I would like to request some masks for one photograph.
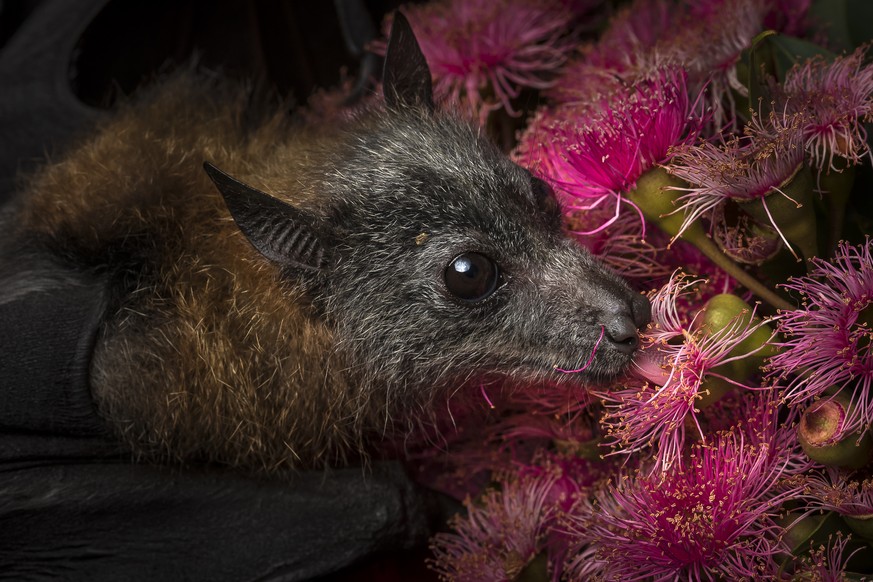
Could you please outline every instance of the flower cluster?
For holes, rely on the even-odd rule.
[[[844,242],[839,245],[832,260],[812,259],[810,275],[795,278],[785,284],[785,288],[795,291],[801,299],[801,308],[788,312],[777,326],[785,340],[779,344],[781,352],[773,357],[770,363],[771,371],[786,382],[785,398],[791,406],[803,406],[825,396],[828,391],[845,392],[851,396],[845,432],[864,432],[873,420],[873,304],[873,242],[868,239],[863,245],[853,246]]]
[[[497,0],[490,2],[469,2],[462,0],[439,0],[423,4],[409,4],[402,10],[411,24],[434,77],[434,91],[436,99],[454,103],[484,122],[492,110],[503,109],[513,115],[518,114],[514,102],[523,89],[544,89],[552,85],[554,75],[565,62],[575,46],[574,25],[578,13],[584,13],[593,2],[576,2],[577,6],[570,6],[560,0]]]
[[[652,325],[644,338],[645,346],[636,364],[638,374],[645,379],[641,381],[628,380],[623,387],[594,392],[604,403],[603,425],[608,443],[620,445],[616,452],[627,455],[639,453],[654,445],[656,453],[655,469],[667,469],[675,463],[681,465],[686,441],[686,430],[691,429],[700,440],[706,440],[697,417],[702,402],[715,400],[732,387],[753,389],[742,383],[748,372],[738,370],[737,364],[749,362],[771,337],[766,321],[755,318],[753,309],[732,295],[713,297],[689,317],[688,301],[697,283],[680,274],[674,277],[660,290],[652,295]]]
[[[873,155],[864,125],[873,119],[873,70],[859,22],[806,0],[641,0],[618,4],[596,0],[436,0],[402,6],[430,63],[437,100],[468,112],[506,145],[512,158],[554,188],[569,233],[651,299],[652,323],[642,332],[632,368],[625,377],[583,390],[560,382],[502,390],[498,380],[449,403],[438,430],[442,436],[405,449],[406,459],[426,484],[465,501],[466,511],[433,540],[431,566],[444,580],[563,580],[856,579],[870,573],[873,503],[873,242],[867,236],[873,228]],[[501,110],[518,117],[519,132],[510,141],[493,114]]]
[[[568,520],[578,546],[567,566],[568,578],[574,580],[602,579],[609,580],[655,579],[659,580],[756,579],[775,576],[779,569],[778,557],[788,552],[781,538],[782,529],[776,522],[781,504],[799,493],[801,486],[783,487],[779,482],[788,464],[786,457],[774,449],[775,442],[746,443],[741,434],[730,432],[717,435],[711,444],[696,446],[687,467],[674,467],[663,472],[618,475],[581,502]]]

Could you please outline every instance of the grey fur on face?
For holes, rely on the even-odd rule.
[[[329,249],[330,263],[315,300],[336,327],[341,349],[352,354],[345,359],[356,364],[351,374],[388,389],[387,399],[415,402],[441,388],[449,388],[484,376],[496,376],[516,382],[576,382],[609,379],[625,370],[635,341],[626,334],[649,321],[647,301],[562,232],[556,204],[538,200],[532,175],[503,156],[469,124],[447,116],[434,117],[413,109],[384,118],[337,153],[336,165],[343,172],[328,172],[321,187],[333,200],[321,227],[335,244]],[[483,300],[471,303],[457,299],[446,287],[444,272],[454,257],[472,251],[496,262],[501,278],[498,290]],[[555,372],[555,367],[570,369],[582,368],[596,351],[591,367],[576,376]]]

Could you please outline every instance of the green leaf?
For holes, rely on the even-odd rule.
[[[775,74],[775,68],[772,47],[766,40],[778,34],[774,31],[768,30],[756,36],[752,41],[744,56],[744,60],[747,64],[747,77],[745,84],[748,91],[748,111],[755,112],[769,110],[771,98],[767,79]]]
[[[784,35],[769,36],[766,40],[772,47],[776,77],[779,81],[783,81],[788,70],[798,63],[802,63],[817,56],[821,56],[828,60],[832,60],[837,56],[830,51],[818,45],[802,39]]]

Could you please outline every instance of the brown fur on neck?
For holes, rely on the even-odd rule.
[[[335,354],[332,335],[294,286],[280,279],[278,269],[258,255],[232,221],[222,199],[201,168],[207,159],[260,187],[268,183],[305,184],[306,164],[317,163],[319,136],[291,129],[281,116],[246,126],[246,92],[182,75],[142,105],[124,109],[93,138],[33,179],[19,215],[22,231],[87,269],[109,270],[125,290],[105,322],[92,363],[92,391],[99,409],[114,429],[140,456],[206,460],[266,469],[335,464],[358,445],[368,403],[349,390]],[[313,190],[301,187],[283,193],[266,190],[275,196],[305,206]]]

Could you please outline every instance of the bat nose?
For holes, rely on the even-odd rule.
[[[619,312],[612,315],[604,324],[606,338],[622,353],[629,354],[636,350],[639,344],[638,330],[646,326],[651,320],[651,306],[649,300],[641,294],[635,294],[631,300],[630,309],[623,309]]]

